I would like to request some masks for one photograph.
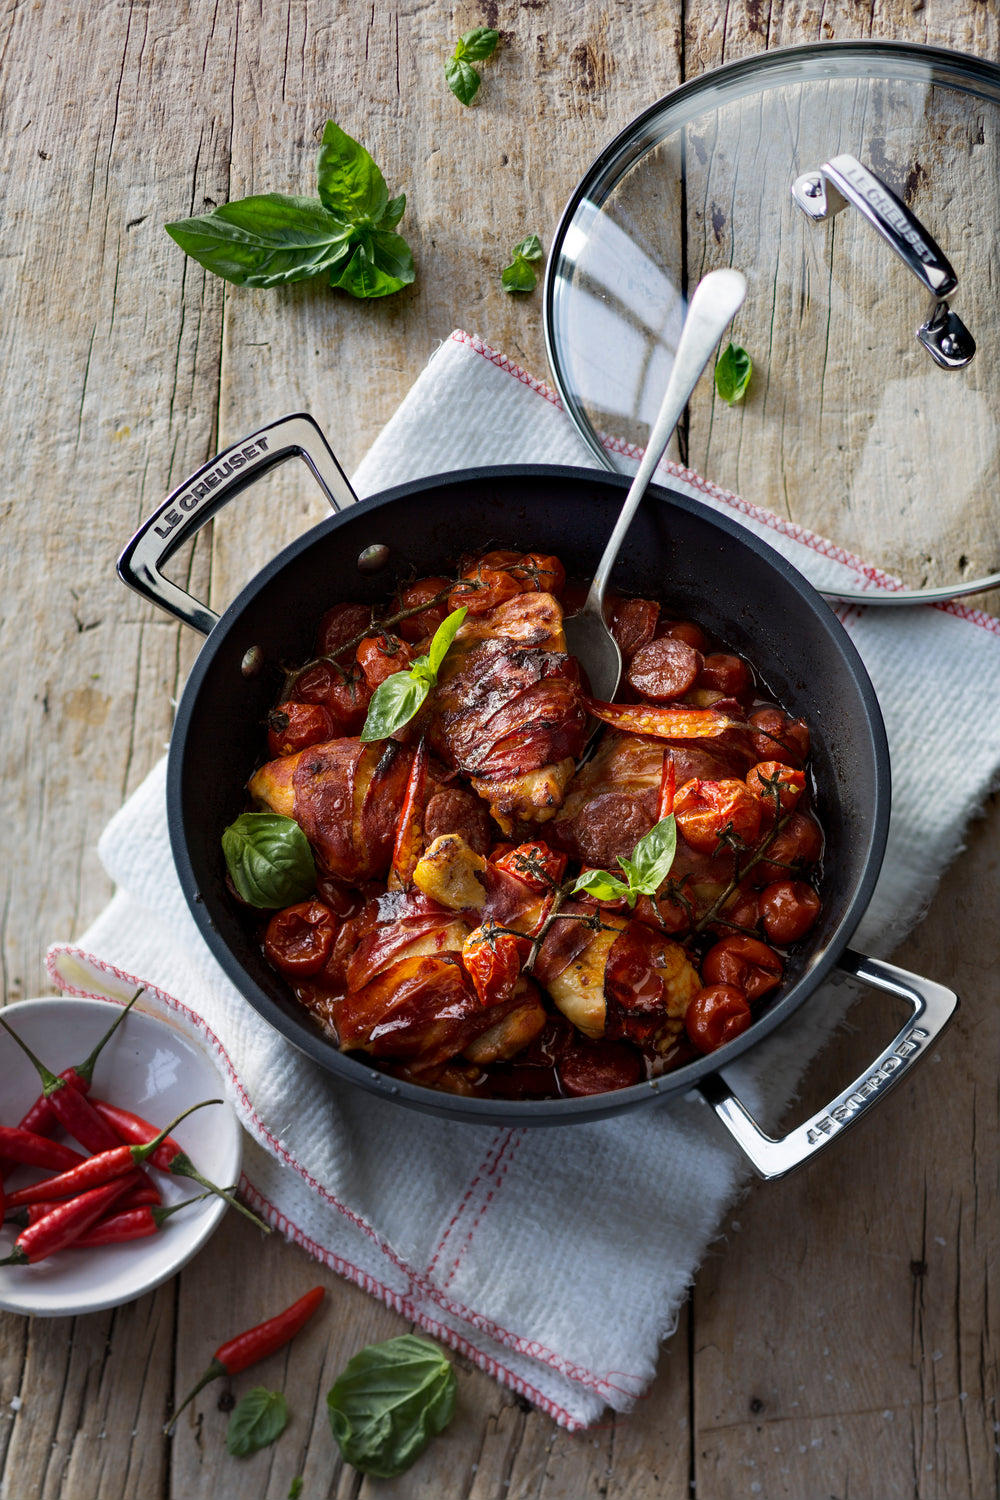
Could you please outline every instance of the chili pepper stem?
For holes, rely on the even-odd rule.
[[[170,1420],[164,1427],[163,1431],[166,1436],[171,1435],[179,1417],[186,1407],[203,1388],[213,1380],[229,1373],[220,1360],[214,1358],[203,1375],[189,1392]]]
[[[212,1183],[198,1172],[190,1158],[184,1152],[179,1152],[170,1163],[169,1170],[171,1174],[188,1177],[211,1193],[222,1198],[246,1217],[257,1227],[268,1233],[272,1233],[272,1227],[232,1195],[231,1191],[225,1190]]]
[[[137,1165],[143,1163],[157,1148],[177,1125],[185,1118],[197,1110],[210,1105],[220,1105],[224,1102],[220,1099],[212,1099],[199,1102],[190,1106],[179,1114],[176,1118],[163,1128],[153,1139],[142,1145],[134,1145],[130,1147],[133,1159]]]
[[[21,1049],[28,1057],[36,1069],[42,1082],[44,1096],[48,1097],[54,1092],[66,1086],[65,1081],[52,1073],[37,1057],[28,1046],[9,1025],[7,1021],[0,1014],[0,1025],[14,1040]]]
[[[26,1253],[15,1246],[15,1247],[8,1256],[0,1261],[0,1266],[27,1264],[29,1258]]]
[[[119,1012],[113,1023],[98,1042],[92,1052],[84,1062],[75,1068],[75,1072],[89,1084],[92,1080],[94,1071],[98,1057],[115,1032],[140,996],[144,993],[145,986],[140,986],[128,1002]]]

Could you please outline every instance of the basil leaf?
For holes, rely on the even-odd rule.
[[[445,75],[449,88],[464,105],[470,106],[481,84],[480,75],[469,63],[457,57],[453,57],[445,63]]]
[[[523,256],[517,255],[510,266],[503,268],[501,275],[501,285],[504,290],[511,293],[533,291],[537,283],[537,276],[528,261]]]
[[[316,874],[312,851],[304,833],[293,819],[271,813],[244,813],[222,833],[222,847],[230,876],[240,897],[250,905],[270,909],[279,909],[304,899],[315,889]]]
[[[289,1421],[287,1403],[283,1394],[260,1387],[251,1390],[236,1406],[229,1421],[226,1440],[228,1452],[235,1456],[246,1456],[273,1443],[282,1432]]]
[[[427,659],[429,668],[435,682],[443,661],[467,615],[467,608],[463,606],[450,613],[438,627],[432,638]]]
[[[180,247],[206,269],[235,284],[266,288],[312,277],[348,259],[350,228],[328,213],[316,199],[270,194],[246,198],[217,208],[210,213],[166,224],[165,229]]]
[[[512,253],[515,258],[519,256],[528,261],[540,260],[543,256],[543,252],[539,236],[535,234],[531,234],[515,246]]]
[[[481,61],[490,57],[495,50],[499,41],[499,31],[485,27],[480,27],[472,30],[461,36],[456,47],[455,56],[473,61]]]
[[[320,199],[325,207],[353,224],[372,226],[380,220],[388,205],[388,191],[380,170],[367,150],[330,119],[325,127],[317,164],[317,186]]]
[[[571,894],[582,892],[590,895],[599,901],[610,901],[630,897],[630,887],[611,873],[595,869],[583,872],[577,879],[572,888]]]
[[[745,349],[730,342],[717,361],[715,369],[715,381],[716,389],[721,398],[731,405],[737,403],[743,399],[749,386],[753,368],[751,358]]]
[[[436,1346],[414,1335],[403,1335],[380,1344],[369,1346],[353,1357],[326,1396],[331,1429],[345,1460],[362,1472],[380,1478],[392,1478],[409,1469],[435,1435],[441,1432],[453,1418],[457,1381],[450,1362]]]
[[[414,717],[427,697],[431,684],[426,680],[416,680],[408,671],[393,674],[377,686],[370,701],[366,719],[360,738],[365,743],[387,738]]]
[[[401,218],[406,206],[406,197],[404,193],[389,201],[378,222],[378,228],[387,231],[393,229]]]
[[[671,815],[658,822],[636,845],[630,859],[619,858],[619,862],[627,875],[630,889],[637,894],[653,895],[667,876],[673,863],[676,851],[677,834],[675,818]]]
[[[331,276],[330,285],[359,298],[374,298],[392,294],[413,281],[415,273],[412,254],[406,241],[399,235],[377,229],[372,231],[364,231],[356,241],[357,248],[346,266]]]

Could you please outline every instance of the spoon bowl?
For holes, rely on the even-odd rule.
[[[568,652],[577,659],[589,682],[592,698],[610,702],[617,691],[622,671],[622,655],[604,617],[604,597],[609,577],[634,515],[694,389],[725,329],[746,298],[747,282],[741,271],[722,269],[710,273],[697,285],[688,308],[667,387],[641,463],[632,482],[581,609],[564,620]]]

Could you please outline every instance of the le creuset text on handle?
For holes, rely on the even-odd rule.
[[[832,217],[851,204],[860,211],[932,296],[929,314],[916,331],[917,338],[940,367],[954,370],[969,364],[976,352],[976,342],[966,327],[950,309],[945,298],[958,287],[958,278],[946,256],[918,219],[890,188],[853,156],[845,153],[830,159],[817,170],[798,176],[791,189],[794,202],[811,220],[820,221]]]
[[[164,563],[232,498],[267,472],[295,455],[303,458],[319,484],[334,512],[354,502],[357,498],[317,423],[309,414],[299,413],[277,420],[219,453],[176,489],[142,525],[126,546],[117,562],[118,574],[129,587],[203,634],[208,634],[219,619],[216,613],[161,574]]]
[[[772,1138],[764,1132],[718,1073],[700,1081],[697,1087],[735,1139],[760,1177],[769,1180],[784,1176],[831,1143],[843,1130],[856,1123],[926,1054],[951,1019],[958,1005],[958,995],[941,985],[886,962],[860,955],[848,949],[840,956],[839,968],[873,987],[908,1001],[913,1012],[893,1040],[863,1073],[825,1107],[782,1138]]]

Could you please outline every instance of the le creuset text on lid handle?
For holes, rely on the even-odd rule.
[[[119,575],[128,586],[206,636],[220,617],[162,574],[161,569],[171,556],[235,495],[255,482],[262,475],[293,456],[302,456],[335,512],[358,499],[317,423],[309,414],[299,413],[279,419],[219,453],[176,489],[142,525],[126,546],[116,564]]]
[[[929,314],[916,331],[916,336],[940,368],[959,369],[969,364],[976,352],[976,342],[960,319],[951,311],[945,297],[956,289],[959,281],[948,259],[918,219],[894,192],[851,154],[841,154],[824,163],[818,171],[801,174],[792,185],[792,199],[812,221],[828,219],[853,203],[932,296]]]
[[[845,950],[839,961],[839,968],[877,989],[909,1001],[913,1012],[893,1040],[863,1073],[825,1107],[780,1139],[765,1134],[719,1073],[702,1080],[697,1087],[735,1139],[760,1177],[770,1180],[784,1176],[830,1144],[843,1130],[856,1123],[917,1063],[926,1056],[958,1007],[958,995],[941,985],[886,962]]]

